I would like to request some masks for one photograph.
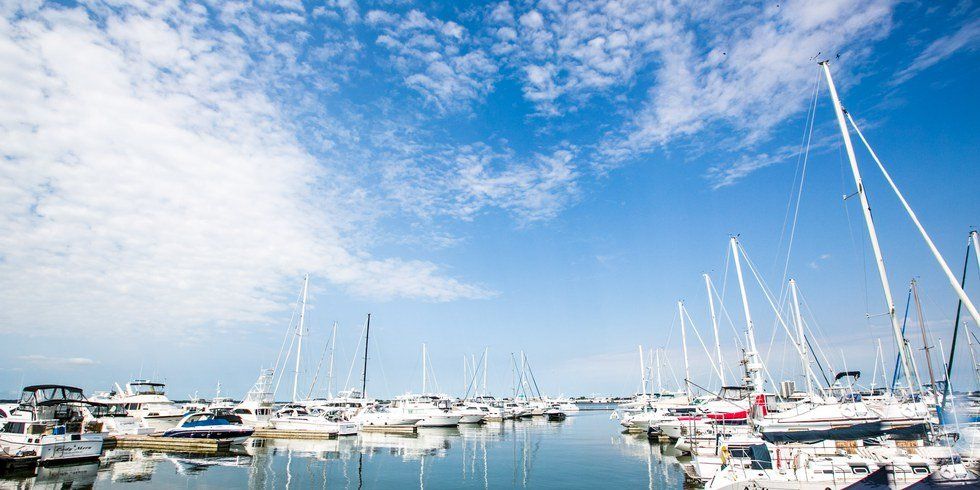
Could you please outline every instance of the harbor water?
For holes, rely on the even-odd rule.
[[[125,449],[108,450],[98,462],[38,469],[36,473],[0,477],[0,488],[83,488],[87,487],[214,488],[578,488],[683,488],[684,472],[668,446],[648,441],[645,435],[621,434],[618,422],[610,419],[610,410],[583,410],[561,422],[549,422],[540,417],[528,420],[499,422],[448,429],[419,429],[418,434],[363,433],[357,436],[326,440],[252,439],[228,455],[206,456]]]

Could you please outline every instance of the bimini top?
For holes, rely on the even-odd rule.
[[[24,388],[20,399],[19,404],[23,406],[47,406],[68,403],[89,403],[83,393],[82,389],[74,387],[62,385],[33,385]]]

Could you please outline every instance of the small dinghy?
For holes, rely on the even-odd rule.
[[[234,444],[239,444],[243,442],[254,433],[254,429],[243,425],[241,418],[236,415],[210,412],[197,412],[185,415],[175,427],[164,432],[163,437],[223,440],[229,440]]]

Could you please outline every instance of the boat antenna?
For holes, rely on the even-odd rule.
[[[371,314],[368,312],[367,319],[365,335],[365,349],[363,358],[364,362],[362,373],[362,385],[361,396],[366,398],[367,365],[368,367],[368,352],[370,329]]]

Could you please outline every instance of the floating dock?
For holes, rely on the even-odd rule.
[[[338,438],[339,434],[319,431],[305,431],[289,430],[267,429],[256,429],[252,435],[253,438],[284,439],[304,439],[311,440],[334,439]]]
[[[372,432],[389,433],[412,434],[417,433],[417,427],[413,425],[389,425],[385,426],[362,426],[360,429],[361,432]]]
[[[231,441],[227,440],[199,439],[166,437],[149,435],[122,435],[113,437],[105,437],[103,445],[104,449],[144,449],[205,454],[229,452],[231,445]]]

